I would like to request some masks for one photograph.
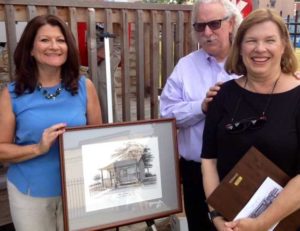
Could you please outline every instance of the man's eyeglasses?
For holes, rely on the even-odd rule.
[[[216,20],[215,20],[207,22],[199,23],[201,22],[195,22],[193,25],[195,31],[199,32],[203,32],[205,29],[207,25],[211,30],[216,30],[220,28],[221,26],[222,21],[224,21],[230,18],[228,17],[230,16],[227,16],[222,19]]]
[[[234,121],[225,125],[225,129],[228,133],[235,134],[243,132],[247,130],[253,130],[260,129],[266,123],[267,119],[268,118],[264,115],[259,116],[261,117],[257,117],[249,118],[234,122]]]

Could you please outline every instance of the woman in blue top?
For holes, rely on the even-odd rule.
[[[7,175],[7,182],[11,213],[16,230],[28,231],[39,230],[63,230],[61,197],[61,186],[59,152],[57,137],[62,134],[67,126],[94,125],[98,124],[102,121],[99,102],[95,88],[90,80],[79,76],[79,56],[75,40],[70,30],[64,22],[57,17],[52,15],[37,16],[28,23],[15,50],[14,57],[15,67],[15,81],[9,84],[0,94],[0,128],[1,132],[0,141],[0,161],[10,163]]]

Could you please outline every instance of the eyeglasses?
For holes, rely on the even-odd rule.
[[[216,30],[220,28],[221,26],[222,21],[224,21],[230,18],[228,17],[230,16],[227,16],[222,19],[216,20],[215,20],[207,22],[199,23],[201,22],[195,22],[193,25],[195,31],[199,32],[203,32],[205,29],[207,25],[211,30]]]
[[[266,123],[267,119],[268,118],[264,115],[260,115],[262,116],[244,119],[236,122],[232,122],[225,125],[225,129],[228,133],[235,134],[243,132],[247,130],[254,130],[259,129]]]

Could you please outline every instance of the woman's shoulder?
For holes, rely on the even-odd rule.
[[[1,105],[6,102],[9,102],[10,98],[11,90],[9,88],[9,83],[8,85],[1,89],[0,92],[0,105]]]
[[[241,95],[241,87],[235,82],[237,81],[233,79],[225,82],[221,85],[221,87],[219,91],[215,97],[216,101],[218,101],[222,102],[227,100],[230,99],[238,97]]]
[[[240,89],[242,87],[236,82],[239,80],[235,79],[233,79],[228,81],[227,81],[223,83],[221,87],[220,92],[230,92],[234,91],[234,92]]]
[[[14,90],[16,84],[17,83],[13,81],[13,82],[8,83],[6,86],[6,87],[9,91]]]
[[[9,82],[3,90],[5,90],[6,89],[9,95],[13,96],[14,98],[16,96],[15,91],[16,82],[10,82],[10,84]]]
[[[227,87],[232,87],[230,88],[235,87],[237,86],[237,83],[238,79],[233,79],[229,80],[223,83],[223,85]]]
[[[81,82],[82,80],[85,84],[87,88],[91,87],[92,84],[93,86],[93,84],[92,80],[86,77],[87,76],[82,76],[81,78]]]
[[[92,81],[85,75],[81,75],[78,80],[78,83],[80,87],[84,88],[88,88],[88,85],[92,84]]]
[[[9,89],[8,85],[6,86],[1,89],[0,90],[0,97],[9,95]]]
[[[94,84],[91,79],[88,78],[84,76],[82,78],[81,76],[81,81],[84,81],[84,84],[87,92],[96,91],[95,85]]]
[[[300,91],[300,76],[294,75],[285,75],[283,76],[282,77],[280,83],[275,93],[288,93],[296,91]]]

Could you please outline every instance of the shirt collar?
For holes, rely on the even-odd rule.
[[[217,62],[216,58],[213,56],[209,55],[206,51],[202,49],[203,52],[206,59],[209,63],[212,62],[214,62],[218,64],[219,66],[224,67],[224,65],[226,61],[227,58],[221,62]]]

